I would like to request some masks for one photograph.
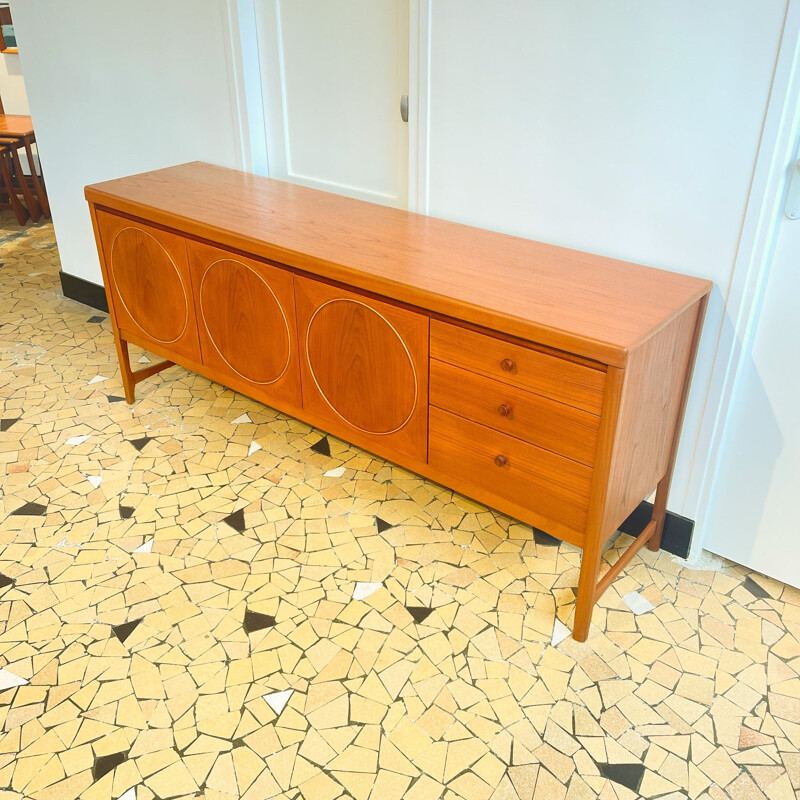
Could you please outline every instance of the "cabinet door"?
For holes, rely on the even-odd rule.
[[[196,319],[186,252],[186,242],[184,237],[98,210],[97,217],[116,320],[124,338],[128,334],[155,344],[160,354],[183,356],[200,363],[200,353]]]
[[[203,362],[220,381],[268,404],[272,401],[300,408],[300,387],[299,364],[294,315],[294,297],[291,273],[279,267],[252,260],[211,246],[190,241],[188,245],[189,260],[197,307]]]
[[[390,458],[399,453],[425,462],[427,455],[428,336],[429,318],[422,314],[311,279],[296,276],[295,284],[304,409],[331,432]]]

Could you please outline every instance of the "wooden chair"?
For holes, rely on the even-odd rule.
[[[32,221],[36,222],[41,218],[43,210],[40,205],[39,199],[40,193],[35,190],[38,179],[32,153],[22,138],[0,138],[0,144],[5,148],[5,157],[12,186],[16,194],[22,194],[25,207]],[[31,176],[25,175],[19,153],[22,149],[26,149],[26,155],[30,168]]]
[[[2,101],[0,97],[0,119],[3,123],[0,135],[0,177],[2,184],[0,195],[7,194],[7,203],[0,202],[0,207],[12,207],[21,226],[30,218],[35,222],[39,220],[41,216],[50,217],[50,210],[43,175],[37,167],[33,152],[35,141],[35,135],[30,117],[18,116],[6,117]],[[23,170],[20,154],[23,148],[31,175],[26,175]],[[24,206],[19,199],[20,192],[24,199]]]

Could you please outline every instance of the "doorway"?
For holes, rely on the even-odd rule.
[[[409,74],[409,0],[257,0],[255,10],[270,176],[327,191],[401,208],[408,207],[409,139],[407,117]]]

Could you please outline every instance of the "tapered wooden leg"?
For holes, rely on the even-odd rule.
[[[651,521],[655,524],[655,531],[647,545],[651,551],[659,551],[666,514],[666,507],[674,464],[671,460],[669,472],[662,479],[658,484]]]
[[[587,544],[582,552],[581,564],[573,627],[573,638],[577,641],[582,642],[586,641],[590,628],[596,597],[596,589],[599,575],[602,552],[602,547],[597,537],[590,537],[598,540],[593,542],[587,535]]]
[[[578,641],[585,641],[589,631],[594,607],[597,601],[644,545],[648,544],[656,532],[656,522],[652,519],[639,535],[618,558],[616,562],[606,571],[602,579],[598,580],[602,556],[603,546],[592,548],[583,552],[576,607],[573,637]]]
[[[130,365],[130,361],[127,341],[123,340],[117,335],[115,339],[120,367],[126,402],[129,404],[133,404],[135,400],[135,380]]]
[[[135,401],[135,385],[157,373],[174,365],[174,362],[165,360],[136,371],[131,370],[128,343],[117,334],[115,338],[126,402],[132,405]]]

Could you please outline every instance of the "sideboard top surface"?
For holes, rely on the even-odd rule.
[[[403,211],[200,162],[194,162],[87,186],[87,201],[121,212],[425,309],[616,366],[624,366],[628,352],[711,289],[709,281]]]

